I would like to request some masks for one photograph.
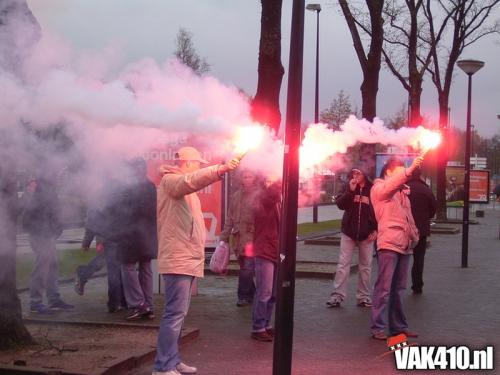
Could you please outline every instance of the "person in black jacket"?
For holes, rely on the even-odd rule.
[[[129,162],[131,177],[130,183],[123,193],[123,207],[122,219],[124,223],[119,240],[118,258],[121,263],[122,280],[125,297],[130,313],[125,319],[129,320],[139,319],[145,317],[154,319],[153,306],[153,280],[151,260],[157,258],[157,219],[156,212],[157,200],[156,187],[147,177],[146,162],[140,157]]]
[[[412,289],[414,294],[421,294],[424,283],[423,278],[424,259],[427,245],[427,238],[430,234],[430,219],[433,218],[436,212],[436,199],[432,191],[426,183],[421,178],[421,172],[418,168],[413,171],[412,178],[406,183],[410,188],[410,193],[409,197],[411,205],[412,214],[416,225],[419,231],[419,241],[417,245],[413,250],[413,264],[411,273],[412,275]]]
[[[30,245],[35,255],[35,261],[31,275],[30,296],[30,311],[34,313],[48,314],[55,310],[70,310],[75,307],[66,303],[61,299],[57,283],[58,277],[58,264],[55,243],[56,239],[61,235],[63,229],[60,217],[60,205],[55,181],[57,177],[55,173],[48,173],[30,182],[23,197],[24,204],[23,227],[29,234]],[[43,304],[43,293],[44,289],[48,300],[48,307]]]
[[[336,199],[337,206],[345,211],[342,218],[340,251],[338,263],[333,284],[333,290],[329,299],[326,303],[328,307],[340,307],[347,294],[347,285],[354,248],[358,245],[359,251],[358,288],[356,297],[358,306],[365,307],[371,307],[371,291],[370,280],[373,249],[377,226],[372,206],[370,200],[370,192],[372,184],[364,173],[359,169],[353,169],[349,175],[349,184],[345,192]]]

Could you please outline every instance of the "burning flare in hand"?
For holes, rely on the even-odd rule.
[[[434,149],[439,146],[442,140],[442,136],[439,132],[435,132],[429,131],[424,133],[423,133],[419,141],[422,156],[432,149]]]
[[[264,137],[265,131],[264,127],[257,125],[252,125],[238,128],[235,140],[234,139],[235,147],[235,152],[240,160],[243,158],[248,151],[258,148],[262,141]]]

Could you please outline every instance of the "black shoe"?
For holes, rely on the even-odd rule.
[[[253,339],[258,341],[267,342],[272,342],[273,340],[273,336],[272,336],[266,331],[262,331],[260,332],[252,332],[251,337]]]
[[[153,312],[148,308],[146,308],[142,306],[141,306],[137,308],[132,310],[125,318],[127,320],[137,320],[147,316],[149,314]]]
[[[54,314],[54,311],[52,310],[42,303],[35,303],[37,304],[32,304],[30,307],[30,311],[31,313],[35,313],[47,315]]]
[[[145,316],[147,319],[155,319],[156,316],[155,316],[154,312],[150,310]]]
[[[108,307],[108,312],[111,313],[116,313],[121,311],[125,309],[124,308],[123,306],[116,306],[114,307]]]
[[[249,301],[245,299],[238,299],[237,304],[236,302],[236,306],[241,307],[246,306],[250,304],[250,301]]]
[[[412,287],[413,294],[422,294],[423,291],[422,288],[414,288]]]
[[[381,332],[372,333],[372,338],[378,340],[387,340],[388,336],[383,331],[379,331]]]
[[[87,282],[83,280],[80,275],[79,270],[81,266],[79,266],[76,273],[74,289],[77,294],[81,296],[84,295],[84,288],[86,283]]]
[[[72,310],[74,309],[74,305],[68,304],[61,300],[58,301],[53,303],[49,305],[49,307],[51,310],[58,311],[67,311]]]

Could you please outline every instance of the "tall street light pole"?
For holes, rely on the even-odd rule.
[[[283,202],[281,217],[277,289],[275,323],[275,335],[273,357],[273,375],[290,375],[292,366],[293,325],[295,281],[296,247],[299,176],[299,154],[300,138],[302,91],[303,55],[304,27],[305,0],[293,0],[292,14],[287,101],[284,156],[283,165],[283,180],[282,184]]]
[[[317,18],[316,47],[316,61],[315,84],[315,113],[314,122],[317,124],[319,121],[319,16],[321,9],[321,4],[308,4],[305,9],[312,11],[316,11]],[[315,201],[313,204],[313,223],[318,223],[318,206]],[[314,181],[316,184],[316,177],[314,174]]]
[[[467,112],[466,135],[465,164],[464,189],[465,196],[464,198],[463,217],[462,240],[462,268],[467,268],[468,264],[468,250],[469,228],[469,207],[470,173],[471,134],[471,111],[472,89],[472,75],[482,68],[484,66],[484,62],[476,60],[461,60],[457,62],[458,67],[464,71],[468,76],[468,97]]]

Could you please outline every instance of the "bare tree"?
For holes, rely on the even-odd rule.
[[[18,208],[17,185],[17,175],[15,167],[15,161],[12,157],[12,142],[9,142],[9,134],[3,132],[0,136],[0,350],[30,343],[32,339],[22,320],[21,304],[17,294],[16,277],[16,229]],[[2,45],[0,59],[0,68],[13,74],[22,79],[22,61],[28,55],[31,48],[40,38],[40,27],[25,1],[19,0],[1,0],[0,5],[0,41]],[[21,34],[24,38],[18,38]]]
[[[384,123],[387,128],[396,130],[401,128],[407,126],[408,120],[408,112],[406,104],[402,104],[399,110],[395,113],[390,118],[385,120]]]
[[[449,99],[455,65],[464,49],[487,35],[499,33],[500,27],[498,21],[488,23],[491,13],[497,6],[500,0],[483,0],[479,1],[471,0],[426,0],[422,6],[426,21],[429,25],[429,38],[428,42],[431,48],[432,56],[432,63],[428,69],[438,94],[439,112],[439,121],[440,127],[445,136],[447,131]],[[443,145],[439,151],[437,174],[437,195],[438,207],[437,214],[440,219],[446,219],[446,179],[445,170],[447,162],[446,149]],[[445,27],[449,28],[449,38],[440,37],[440,32]]]
[[[385,62],[390,70],[408,93],[409,111],[409,126],[419,126],[422,122],[420,105],[424,75],[432,61],[433,50],[429,44],[429,26],[423,14],[423,0],[389,0],[384,7],[384,14],[387,21],[384,37],[385,42],[383,52]],[[436,34],[436,41],[440,41],[446,25],[442,24]]]
[[[210,70],[210,66],[206,60],[206,59],[199,56],[194,46],[193,41],[193,34],[184,28],[180,28],[177,34],[176,39],[176,49],[174,54],[177,58],[181,62],[192,69],[196,74],[201,75],[209,71]]]
[[[261,0],[262,9],[261,18],[261,32],[259,48],[258,77],[257,91],[252,103],[252,116],[254,120],[266,124],[277,132],[281,121],[281,113],[279,107],[279,97],[284,69],[281,62],[281,22],[282,0]]]
[[[351,114],[357,114],[358,110],[357,109],[353,109],[349,95],[346,95],[342,89],[336,98],[333,99],[328,108],[322,111],[320,115],[320,121],[323,123],[329,124],[332,129],[339,130],[340,127]]]
[[[362,96],[362,116],[368,120],[372,121],[376,115],[376,105],[383,44],[384,29],[383,28],[383,14],[384,0],[365,0],[367,12],[359,6],[355,7],[352,6],[353,2],[348,2],[345,0],[337,0],[340,6],[350,31],[354,46],[363,74],[363,81],[360,88]],[[361,153],[360,158],[370,170],[371,175],[374,176],[375,172],[375,145],[364,144],[361,148]],[[365,30],[369,30],[369,40],[364,45],[361,34]]]

